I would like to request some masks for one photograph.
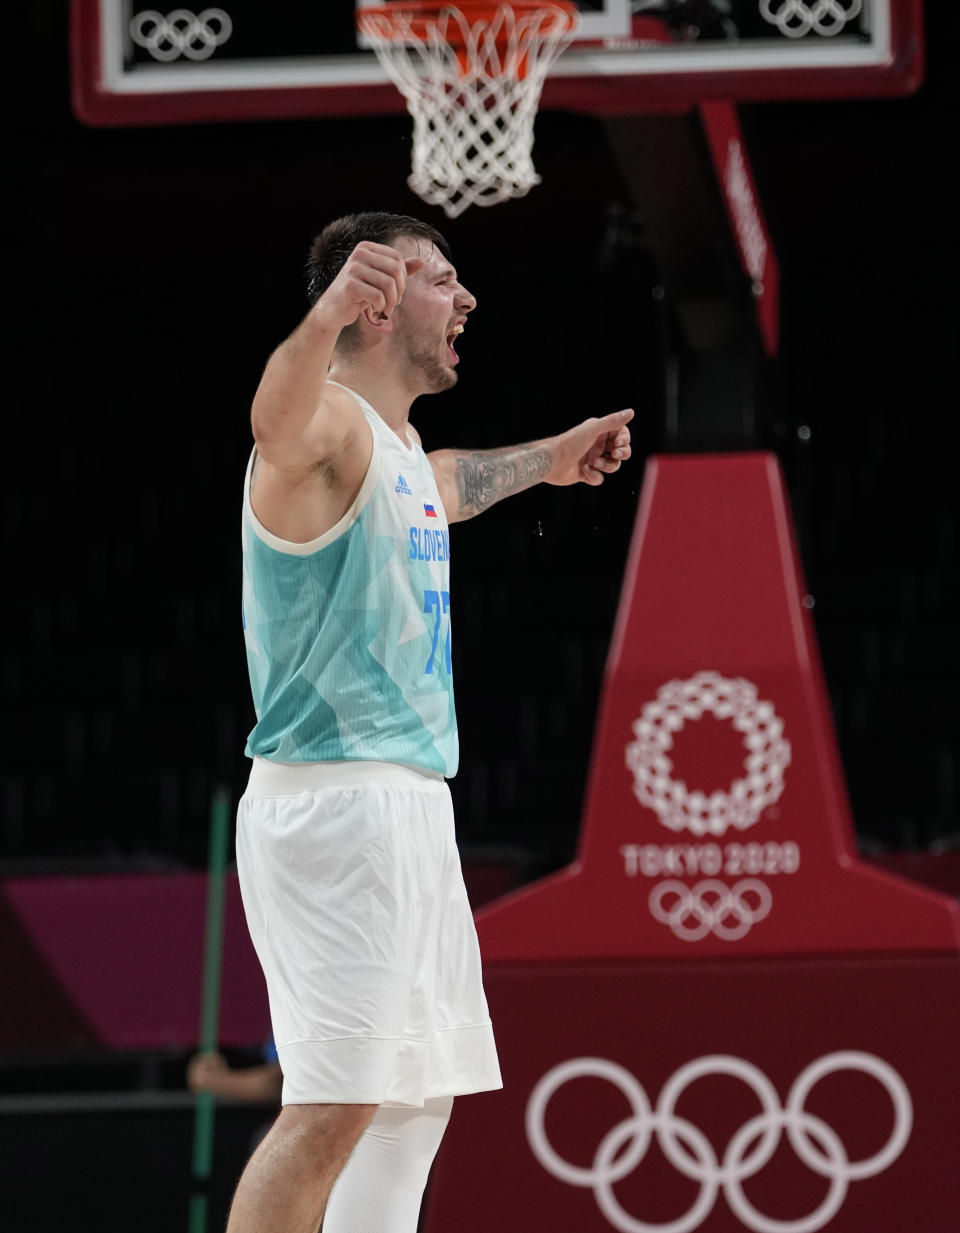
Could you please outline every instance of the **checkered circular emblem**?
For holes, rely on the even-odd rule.
[[[770,702],[759,700],[757,687],[743,678],[730,679],[706,670],[687,680],[672,680],[663,685],[631,726],[636,739],[626,747],[626,764],[634,776],[633,790],[639,801],[656,812],[661,822],[673,831],[688,830],[699,836],[724,834],[730,827],[743,831],[757,822],[764,809],[779,799],[784,787],[784,773],[791,760],[790,742],[783,738],[784,726]],[[728,790],[705,794],[672,777],[673,764],[669,756],[675,737],[689,721],[698,721],[707,713],[729,722],[742,735],[746,752],[742,777],[733,780]]]

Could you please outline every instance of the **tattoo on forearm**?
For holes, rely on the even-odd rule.
[[[504,497],[517,493],[541,481],[550,470],[551,456],[547,449],[531,446],[492,451],[477,451],[456,454],[456,479],[462,514],[469,516],[481,512]]]

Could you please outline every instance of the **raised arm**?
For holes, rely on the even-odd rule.
[[[429,456],[449,523],[473,517],[505,497],[518,493],[540,482],[561,485],[583,482],[595,486],[602,483],[606,475],[615,472],[631,453],[628,424],[635,413],[629,409],[588,420],[557,436],[526,444],[485,451],[449,450],[433,451]]]
[[[389,318],[403,294],[407,274],[424,264],[420,259],[406,261],[395,248],[364,241],[355,248],[334,281],[312,307],[298,327],[271,355],[252,404],[251,421],[259,456],[278,468],[293,468],[310,465],[338,450],[351,429],[351,421],[343,415],[344,401],[324,399],[330,361],[340,333],[364,314],[380,319]]]

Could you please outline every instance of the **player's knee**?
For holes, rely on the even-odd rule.
[[[376,1111],[376,1105],[328,1105],[288,1105],[283,1108],[274,1126],[274,1136],[285,1148],[308,1162],[312,1162],[319,1171],[346,1159]]]

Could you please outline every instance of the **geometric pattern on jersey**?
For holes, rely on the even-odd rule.
[[[350,389],[370,427],[374,444],[367,473],[354,504],[333,528],[307,544],[281,540],[261,525],[252,510],[249,493],[255,450],[251,453],[244,485],[242,529],[243,563],[243,627],[251,689],[257,721],[248,738],[245,754],[287,763],[359,759],[401,763],[453,777],[458,766],[458,740],[450,655],[449,527],[430,464],[420,446],[405,446],[366,401]]]

